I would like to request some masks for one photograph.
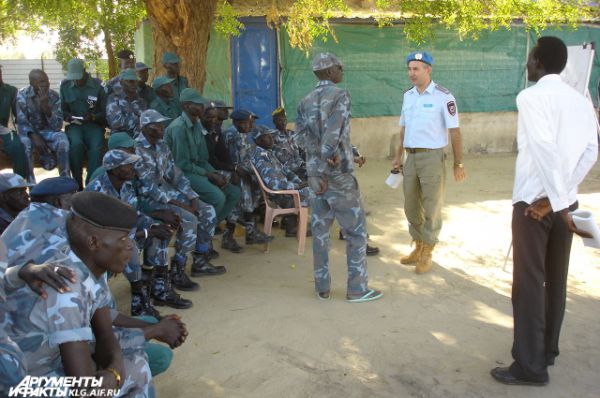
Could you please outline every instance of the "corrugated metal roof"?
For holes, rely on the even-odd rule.
[[[20,59],[18,60],[0,60],[0,64],[3,66],[2,69],[3,81],[20,89],[29,85],[28,74],[33,69],[43,69],[48,75],[51,88],[58,91],[59,84],[65,77],[66,75],[60,63],[54,59],[35,60],[27,59]]]

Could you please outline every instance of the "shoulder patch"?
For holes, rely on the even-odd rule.
[[[456,105],[454,101],[450,101],[446,104],[447,106],[448,113],[452,116],[455,116],[456,114]]]
[[[444,87],[440,85],[436,84],[435,87],[438,90],[446,94],[451,94],[449,90]]]

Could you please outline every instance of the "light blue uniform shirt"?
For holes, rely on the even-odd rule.
[[[448,143],[448,136],[447,129],[459,127],[458,113],[454,96],[446,89],[431,81],[423,93],[419,95],[416,86],[405,92],[399,126],[405,127],[404,140],[403,144],[405,148],[423,148],[436,149],[445,147]]]

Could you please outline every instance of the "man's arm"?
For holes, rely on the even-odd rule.
[[[399,137],[399,144],[396,153],[396,155],[393,161],[392,166],[393,170],[398,170],[402,171],[403,166],[404,148],[403,144],[404,140],[405,126],[400,126]]]
[[[173,156],[175,163],[182,171],[203,176],[207,175],[207,170],[194,164],[191,159],[189,144],[181,132],[174,129],[170,125],[165,133],[165,141],[169,147]]]
[[[330,166],[336,163],[335,158],[339,144],[340,136],[344,124],[349,122],[350,110],[350,100],[348,96],[345,92],[341,92],[332,106],[332,111],[330,115],[325,118],[323,125],[323,134],[321,138],[321,155],[318,170],[320,174],[329,174]],[[317,111],[321,112],[321,108]]]
[[[16,114],[17,130],[19,135],[27,137],[29,133],[32,133],[36,131],[33,126],[28,119],[28,115],[26,99],[25,95],[22,93],[18,93],[16,97]]]
[[[466,175],[462,161],[462,147],[460,130],[459,127],[449,129],[453,153],[453,157],[454,161],[453,166],[453,170],[455,181],[460,182],[464,181],[466,179]]]
[[[61,105],[60,96],[55,91],[50,91],[48,100],[51,101],[51,115],[48,121],[49,128],[53,131],[58,131],[62,130],[63,124],[63,115]]]
[[[573,172],[569,185],[571,187],[576,187],[583,181],[585,177],[597,160],[598,156],[598,127],[593,110],[593,106],[590,107],[589,134],[588,140],[586,147]]]
[[[117,339],[112,330],[112,319],[110,310],[107,306],[96,310],[92,317],[91,326],[96,340],[95,351],[95,357],[96,363],[100,371],[110,368],[115,370],[120,376],[123,382],[125,378],[126,372],[123,361],[121,348]],[[65,365],[65,371],[67,370]]]

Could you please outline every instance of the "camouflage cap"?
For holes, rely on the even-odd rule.
[[[175,53],[169,52],[165,52],[163,55],[162,60],[163,64],[170,63],[179,63],[182,61],[181,60]]]
[[[124,151],[118,149],[114,149],[110,150],[104,155],[102,163],[103,167],[108,171],[123,165],[132,164],[136,162],[142,158],[137,155],[128,153]]]
[[[137,71],[141,71],[151,69],[153,68],[150,67],[146,64],[142,62],[136,62],[135,66],[135,70]]]
[[[99,192],[89,191],[84,191],[75,194],[72,199],[71,209],[73,214],[80,219],[96,227],[106,229],[128,232],[137,225],[137,213],[135,209],[124,202],[114,197]]]
[[[433,65],[433,58],[430,54],[425,51],[421,51],[423,52],[413,52],[409,54],[406,58],[406,64],[407,64],[412,61],[419,61],[425,63],[429,65]]]
[[[70,193],[75,193],[79,189],[79,185],[74,179],[67,177],[51,177],[53,178],[48,178],[42,181],[32,188],[31,193],[30,191],[31,196],[59,195]]]
[[[171,120],[171,118],[166,117],[157,111],[153,109],[149,109],[142,112],[140,116],[140,127],[143,128],[148,125],[154,123],[159,123]]]
[[[3,193],[9,190],[19,188],[25,188],[30,187],[34,185],[29,183],[24,179],[20,175],[12,173],[0,173],[0,193]]]
[[[190,88],[186,88],[181,92],[180,97],[180,102],[182,103],[187,102],[191,102],[204,105],[207,105],[209,101],[203,97],[202,96],[196,89]]]
[[[84,63],[81,59],[73,58],[68,62],[66,80],[79,80],[83,78],[85,68]]]
[[[262,136],[267,135],[271,135],[272,133],[272,131],[266,126],[262,125],[258,125],[255,127],[255,131],[253,135],[253,138],[256,139]]]
[[[315,71],[323,70],[331,67],[335,65],[342,66],[344,65],[341,62],[333,53],[323,52],[316,55],[313,60],[312,66],[312,70]]]
[[[139,79],[134,69],[129,68],[122,71],[119,76],[120,78],[120,80],[135,80],[135,81],[139,80]]]
[[[108,142],[108,150],[123,148],[131,148],[135,146],[135,142],[133,138],[129,134],[125,132],[113,132],[110,136]]]
[[[160,77],[156,77],[152,83],[152,87],[153,89],[157,89],[162,86],[166,84],[168,84],[174,81],[174,79],[166,76],[158,76]]]

